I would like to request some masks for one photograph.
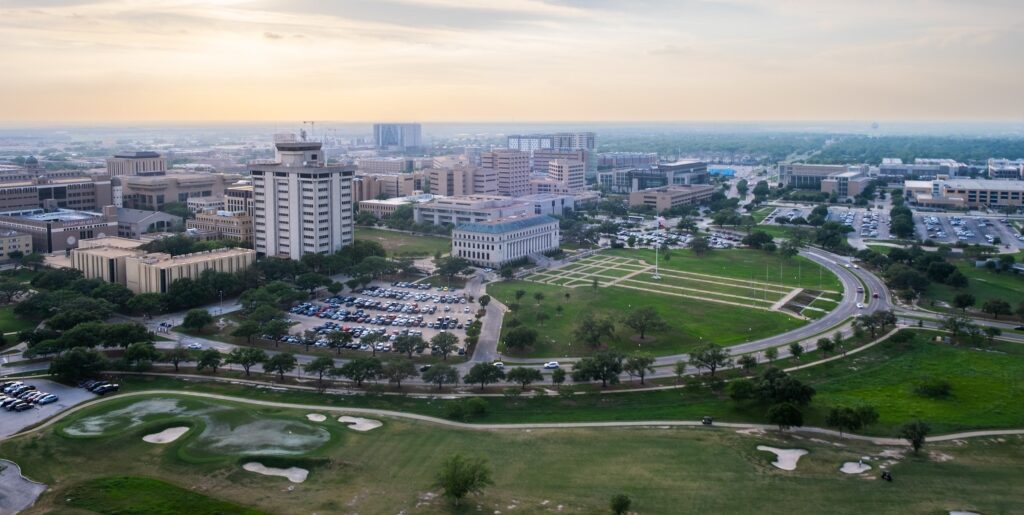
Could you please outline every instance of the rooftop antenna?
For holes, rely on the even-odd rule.
[[[308,124],[312,125],[311,126],[310,135],[311,139],[315,138],[315,121],[302,121],[303,125]],[[305,142],[305,137],[304,140]]]

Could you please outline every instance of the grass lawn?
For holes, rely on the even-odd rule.
[[[380,243],[390,255],[397,256],[420,257],[434,256],[438,251],[445,255],[451,251],[451,238],[436,236],[417,235],[379,229],[356,227],[355,232],[355,239],[373,241]]]
[[[14,313],[14,305],[0,307],[0,333],[17,332],[28,329],[32,329],[38,325],[37,323],[17,317]]]
[[[645,306],[653,307],[669,325],[668,330],[648,333],[646,342],[638,344],[634,338],[638,334],[620,323],[616,324],[617,332],[607,345],[625,352],[640,349],[659,355],[687,352],[707,343],[729,345],[791,330],[806,323],[785,314],[668,295],[654,294],[642,290],[616,287],[594,289],[588,285],[573,288],[522,281],[489,283],[487,291],[507,306],[515,302],[515,291],[521,289],[527,292],[520,302],[519,318],[526,324],[537,329],[540,334],[539,342],[523,356],[546,357],[576,356],[592,353],[592,349],[572,340],[572,333],[575,322],[585,313],[612,317],[618,320],[632,309]],[[543,311],[550,315],[550,319],[540,325],[536,321],[537,314]],[[539,307],[533,296],[538,291],[545,296]],[[560,305],[564,312],[559,316],[554,309]],[[568,303],[563,295],[570,292]],[[512,314],[506,314],[506,320],[511,318]],[[509,329],[506,323],[502,331]]]
[[[968,287],[960,290],[944,284],[932,282],[919,303],[923,306],[929,306],[931,300],[941,301],[952,304],[954,298],[957,294],[965,291],[971,293],[976,299],[976,305],[972,308],[980,313],[980,309],[987,300],[994,299],[1001,299],[1011,303],[1011,309],[1015,309],[1018,303],[1024,300],[1024,275],[1007,272],[997,273],[987,268],[975,268],[972,261],[957,260],[952,261],[968,279]]]
[[[732,278],[744,281],[759,281],[809,289],[841,291],[841,286],[837,277],[820,266],[800,256],[790,259],[784,259],[777,255],[755,250],[743,249],[730,249],[726,250],[712,250],[702,256],[697,256],[688,250],[672,250],[670,260],[660,259],[659,264],[662,268]],[[655,258],[655,251],[648,249],[612,249],[601,254],[640,259],[653,265]]]
[[[773,212],[777,208],[771,207],[763,207],[755,210],[751,213],[751,215],[757,223],[762,222],[767,216]]]
[[[158,513],[172,505],[181,513],[236,513],[244,506],[272,513],[467,513],[518,512],[605,513],[612,494],[623,493],[633,498],[632,510],[641,513],[838,513],[939,513],[960,509],[989,513],[1014,513],[1024,511],[1024,498],[1015,493],[1024,477],[1024,441],[1015,438],[975,440],[962,445],[934,444],[925,447],[952,458],[944,461],[923,456],[896,459],[890,468],[899,483],[873,482],[876,470],[862,478],[839,473],[841,463],[879,454],[882,448],[851,442],[838,445],[773,433],[746,436],[727,429],[596,428],[519,431],[468,431],[385,418],[383,427],[363,434],[348,430],[332,418],[315,425],[332,434],[330,441],[303,455],[269,457],[216,448],[204,461],[182,459],[182,451],[204,436],[195,429],[170,445],[145,444],[140,437],[173,421],[204,424],[204,409],[226,419],[293,420],[308,426],[304,411],[272,409],[209,401],[154,423],[105,431],[98,437],[73,439],[63,436],[62,428],[88,417],[110,417],[112,410],[130,408],[114,401],[76,414],[72,419],[34,435],[0,443],[0,455],[17,462],[28,477],[47,483],[51,487],[27,513],[66,512],[71,506],[101,513]],[[454,508],[440,498],[434,481],[442,459],[454,453],[487,459],[495,482],[479,496],[471,496],[461,508]],[[274,467],[299,466],[311,471],[304,484],[242,471],[241,464],[255,460]],[[793,472],[771,467],[774,455],[755,449],[759,445],[809,450]],[[200,493],[217,500],[191,510]],[[125,507],[123,499],[130,495],[136,503]],[[169,504],[177,493],[180,504]]]

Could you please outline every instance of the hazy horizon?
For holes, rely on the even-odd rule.
[[[1024,8],[1011,0],[984,0],[968,4],[949,0],[907,0],[852,2],[833,0],[485,0],[398,0],[317,2],[310,0],[148,0],[7,0],[0,5],[0,36],[6,45],[0,63],[6,74],[0,85],[0,122],[46,124],[255,122],[327,119],[344,121],[417,120],[427,123],[533,123],[571,121],[578,123],[809,122],[838,120],[947,122],[1024,120],[1024,73],[1019,54],[1024,45]]]

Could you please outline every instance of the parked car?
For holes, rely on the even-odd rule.
[[[197,342],[193,342],[188,344],[187,348],[191,350],[202,350],[203,348],[202,344],[201,344]]]
[[[93,390],[93,393],[96,393],[98,395],[105,395],[106,393],[115,392],[119,390],[119,384],[106,384],[102,386]]]

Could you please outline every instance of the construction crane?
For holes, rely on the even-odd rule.
[[[315,121],[302,121],[303,125],[308,124],[312,125],[311,126],[310,135],[311,138],[315,138]]]

